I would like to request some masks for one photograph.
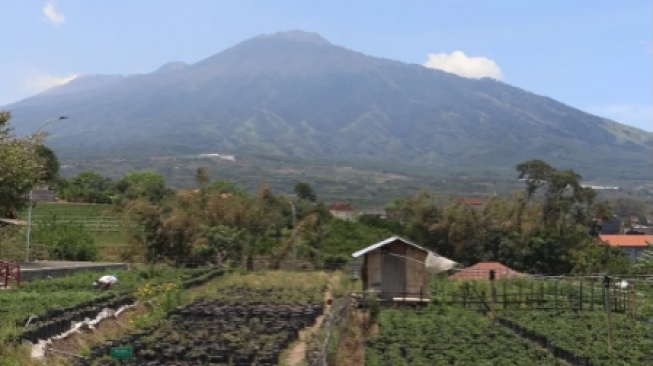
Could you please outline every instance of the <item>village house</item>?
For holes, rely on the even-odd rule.
[[[611,246],[620,248],[627,253],[631,260],[635,260],[643,253],[647,246],[653,244],[653,235],[602,235],[599,236],[600,241],[606,243]]]
[[[462,197],[457,200],[457,203],[465,205],[468,205],[476,209],[481,210],[485,207],[487,203],[485,200],[474,197]]]
[[[357,217],[357,213],[355,209],[348,203],[342,202],[335,202],[329,206],[329,212],[335,217],[344,220],[349,221],[354,221]]]

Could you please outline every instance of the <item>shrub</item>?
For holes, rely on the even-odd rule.
[[[91,261],[97,260],[99,255],[99,251],[93,235],[81,225],[77,224],[57,222],[56,217],[40,224],[34,231],[33,239],[34,243],[42,244],[46,246],[50,259],[62,260]]]

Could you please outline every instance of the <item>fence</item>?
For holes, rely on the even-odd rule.
[[[613,284],[607,290],[599,280],[589,279],[562,279],[536,278],[534,279],[507,279],[495,281],[493,292],[489,281],[467,281],[460,283],[457,288],[438,288],[434,291],[438,294],[440,301],[465,307],[483,307],[488,308],[490,301],[494,303],[496,309],[513,310],[562,310],[585,311],[600,310],[605,308],[606,291],[609,292],[611,310],[615,312],[634,314],[637,308],[637,295],[635,286],[631,284],[627,290]]]
[[[17,287],[20,283],[21,273],[20,266],[17,264],[0,261],[0,284],[3,288],[7,288],[11,281],[15,281]]]
[[[310,366],[328,366],[330,352],[334,338],[334,333],[342,323],[349,315],[352,308],[349,295],[346,295],[345,297],[335,300],[326,316],[326,318],[322,325],[320,334],[322,339],[312,345],[312,347],[306,352],[307,364]]]

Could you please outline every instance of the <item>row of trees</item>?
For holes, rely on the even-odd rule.
[[[197,190],[170,190],[161,175],[151,171],[131,172],[115,182],[94,172],[83,172],[70,179],[59,179],[58,162],[54,153],[40,143],[40,135],[18,140],[8,127],[9,113],[0,113],[0,207],[6,212],[19,209],[25,202],[25,194],[37,183],[46,182],[55,187],[61,197],[70,201],[113,203],[124,212],[130,221],[139,223],[133,231],[127,256],[143,255],[148,261],[166,259],[182,264],[229,260],[245,266],[254,258],[262,257],[277,261],[296,257],[317,263],[346,260],[353,251],[392,235],[401,235],[466,265],[483,260],[498,260],[518,270],[542,273],[591,272],[603,271],[622,272],[629,269],[630,262],[618,249],[597,245],[591,236],[591,224],[594,218],[610,215],[610,204],[597,201],[596,192],[580,185],[581,176],[571,170],[559,170],[540,160],[527,161],[515,167],[518,177],[524,181],[524,189],[509,197],[495,197],[481,210],[453,201],[447,202],[433,192],[423,191],[396,201],[394,205],[398,215],[394,220],[363,217],[356,223],[333,219],[311,186],[305,183],[297,183],[294,198],[275,194],[263,183],[256,194],[250,194],[228,182],[211,180],[205,167],[196,171]],[[78,253],[62,255],[89,258],[97,256],[86,236],[80,234],[81,239],[73,252],[53,244],[57,253]],[[49,232],[61,233],[55,242],[63,242],[61,236],[70,235],[72,228],[56,230],[56,223],[51,223]]]

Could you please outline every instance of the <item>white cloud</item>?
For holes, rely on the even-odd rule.
[[[56,10],[53,3],[52,2],[48,2],[43,8],[43,12],[47,19],[51,21],[52,23],[57,24],[65,23],[65,18],[63,13]]]
[[[455,51],[450,54],[442,53],[428,55],[428,60],[422,65],[428,68],[438,69],[464,77],[477,79],[479,78],[488,77],[501,80],[503,76],[501,70],[494,60],[484,57],[469,57],[461,51]]]
[[[653,106],[649,105],[634,103],[619,103],[586,109],[591,113],[625,124],[649,131],[653,131]]]
[[[34,73],[26,79],[23,83],[23,89],[27,92],[34,93],[38,93],[54,87],[68,83],[80,75],[78,74],[71,74],[64,76],[60,76],[38,73]]]

